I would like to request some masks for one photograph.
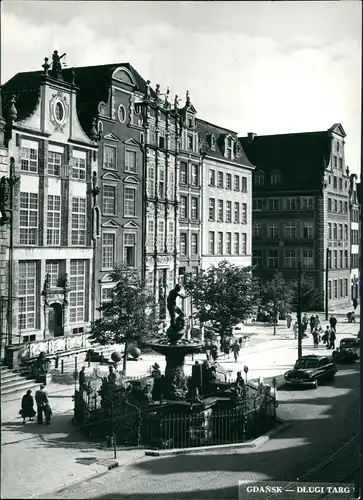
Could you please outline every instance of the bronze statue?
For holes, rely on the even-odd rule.
[[[52,69],[51,73],[53,77],[57,78],[61,76],[62,69],[61,60],[66,54],[67,53],[63,53],[60,57],[57,50],[56,49],[53,53],[52,58]]]
[[[170,317],[170,328],[173,328],[175,324],[176,320],[176,315],[180,316],[179,317],[184,319],[184,314],[182,310],[176,305],[176,301],[177,297],[186,298],[186,296],[180,293],[181,289],[181,285],[180,284],[176,284],[174,288],[170,291],[167,300],[167,307]]]

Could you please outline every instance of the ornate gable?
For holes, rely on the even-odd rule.
[[[130,146],[139,147],[139,143],[134,139],[132,138],[130,138],[122,142],[126,145]]]
[[[116,173],[106,172],[108,173],[104,173],[101,177],[102,180],[117,181],[121,180],[120,179],[120,178]]]
[[[130,176],[125,177],[123,181],[126,183],[139,184],[139,180],[135,177],[130,175]]]
[[[340,123],[335,123],[329,130],[329,132],[332,132],[337,134],[343,137],[346,137],[346,134],[344,129]]]
[[[120,228],[120,225],[115,221],[111,219],[101,225],[101,227],[106,228]]]
[[[106,135],[103,138],[103,139],[108,140],[114,141],[116,142],[120,142],[120,138],[115,135],[116,134],[110,133]]]
[[[133,221],[130,221],[128,222],[122,226],[122,228],[127,229],[139,229],[140,226]]]

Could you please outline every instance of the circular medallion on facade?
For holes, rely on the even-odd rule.
[[[118,108],[118,119],[120,123],[124,123],[126,118],[126,112],[125,108],[121,103]]]
[[[57,123],[61,123],[64,121],[65,115],[65,111],[63,103],[59,101],[58,100],[55,104],[54,111],[54,117],[57,122]]]

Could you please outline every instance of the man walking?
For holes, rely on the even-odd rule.
[[[335,348],[336,333],[335,332],[333,329],[331,329],[329,337],[329,347],[328,345],[327,349],[331,349],[334,350]]]
[[[85,367],[84,365],[79,373],[79,391],[81,392],[85,390],[86,388],[86,378],[85,371]]]
[[[307,314],[305,313],[302,319],[303,333],[305,333],[307,329],[309,322],[309,320]]]
[[[298,327],[298,322],[296,321],[293,326],[294,338],[297,339],[298,335],[298,331],[299,325]]]
[[[337,319],[332,315],[329,321],[331,329],[336,335],[336,329]]]
[[[287,326],[288,329],[292,328],[291,327],[292,320],[292,316],[290,312],[288,312],[286,316]]]
[[[36,391],[35,395],[35,399],[37,407],[37,423],[42,425],[43,421],[43,412],[46,420],[46,424],[49,425],[51,416],[51,412],[47,393],[44,389],[44,385],[40,385],[40,389]]]
[[[234,345],[233,343],[232,348],[234,356],[234,361],[237,362],[239,357],[240,347],[240,346],[237,340],[235,340]]]

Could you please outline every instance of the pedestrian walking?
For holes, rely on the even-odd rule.
[[[216,344],[214,342],[211,347],[211,356],[214,362],[217,360],[218,356],[218,348]]]
[[[241,337],[239,337],[239,342],[240,348],[242,348],[243,340],[243,338]]]
[[[85,367],[84,365],[79,373],[79,391],[82,392],[86,389],[86,380]]]
[[[310,319],[309,320],[311,334],[313,332],[315,325],[315,319],[314,315],[311,315]]]
[[[233,353],[234,355],[234,361],[237,362],[239,357],[240,347],[240,346],[237,340],[236,340],[232,346]]]
[[[309,320],[307,314],[305,313],[302,319],[302,323],[303,333],[305,333],[307,329],[309,322]]]
[[[292,316],[290,312],[288,312],[286,316],[287,328],[289,329],[291,328],[292,320]]]
[[[322,342],[327,345],[328,348],[329,344],[330,332],[329,324],[328,326],[327,324],[326,329],[322,337]]]
[[[315,327],[312,332],[313,340],[313,342],[314,348],[318,348],[319,342],[319,332],[317,328]]]
[[[318,331],[321,325],[320,320],[318,315],[316,315],[314,319],[314,327],[318,329]]]
[[[327,349],[333,349],[334,351],[335,347],[336,334],[335,332],[332,328],[330,331],[329,340],[329,347],[328,345]]]
[[[298,322],[296,321],[293,326],[294,338],[297,339],[298,335],[298,331],[299,325],[298,327]]]
[[[40,385],[40,389],[36,391],[35,395],[35,399],[37,407],[37,420],[38,424],[43,424],[43,413],[44,413],[46,424],[49,425],[52,414],[47,393],[44,389],[44,385]]]
[[[358,301],[356,297],[354,297],[352,302],[353,304],[354,310],[356,310],[358,303]]]
[[[336,329],[337,319],[333,316],[335,315],[332,315],[329,321],[331,330],[335,332],[336,334]]]
[[[31,396],[32,392],[31,390],[27,390],[25,395],[22,398],[21,404],[21,408],[19,412],[23,419],[23,424],[27,423],[26,422],[26,418],[29,418],[29,421],[32,421],[34,416],[36,415],[36,413],[34,409],[34,399],[32,395]]]

